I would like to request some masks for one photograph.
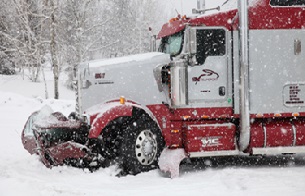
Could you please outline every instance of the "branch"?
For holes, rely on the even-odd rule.
[[[28,14],[31,15],[35,17],[40,18],[50,19],[50,17],[46,15],[42,14],[38,14],[31,12]]]
[[[115,44],[119,43],[119,40],[116,41],[101,47],[92,49],[89,49],[90,52],[92,52],[103,49]]]
[[[83,34],[89,32],[93,30],[95,29],[93,28],[101,27],[106,24],[110,21],[110,18],[108,19],[102,23],[95,25],[89,28],[84,31],[82,31],[84,32],[80,34]]]
[[[20,44],[24,45],[24,43],[17,39],[8,34],[1,31],[0,30],[0,35],[2,35],[8,39],[13,41],[14,42],[16,42]],[[17,45],[15,43],[13,44]]]
[[[4,50],[2,52],[6,53],[7,52],[15,52],[19,51],[16,49],[4,47],[0,45],[0,49]]]

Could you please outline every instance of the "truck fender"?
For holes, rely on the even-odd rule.
[[[111,103],[107,103],[97,106],[99,107],[94,110],[96,110],[95,114],[91,115],[90,115],[90,111],[89,113],[86,113],[93,117],[90,130],[89,133],[89,138],[97,138],[101,134],[103,129],[112,121],[118,118],[119,117],[135,117],[141,114],[145,113],[150,116],[152,120],[153,120],[157,123],[158,127],[159,125],[155,118],[149,109],[135,103],[129,103],[121,104],[118,102],[109,102]]]

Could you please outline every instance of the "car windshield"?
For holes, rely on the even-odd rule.
[[[44,133],[46,136],[46,138],[45,139],[50,142],[54,142],[67,141],[71,140],[71,137],[73,132],[69,130],[66,129],[68,128],[54,128],[50,129],[46,129],[44,132]]]
[[[183,44],[183,33],[182,31],[167,37],[162,38],[161,43],[159,47],[159,51],[174,56],[178,55],[181,52]]]
[[[65,127],[61,128],[52,128],[41,130],[41,132],[44,141],[47,146],[54,145],[64,142],[71,141],[77,142],[83,144],[85,143],[88,133],[85,129],[80,128],[80,129],[73,129]]]

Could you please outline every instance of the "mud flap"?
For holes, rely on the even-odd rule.
[[[180,163],[183,159],[187,158],[185,151],[181,148],[177,149],[171,149],[165,148],[160,155],[158,164],[161,171],[165,173],[169,173],[171,178],[174,178],[179,177],[179,167]]]

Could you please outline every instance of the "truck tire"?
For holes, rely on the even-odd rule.
[[[101,141],[97,142],[99,143],[99,153],[105,158],[110,160],[114,160],[115,158],[119,156],[118,149],[120,149],[120,148],[122,141],[122,130],[124,130],[124,124],[126,124],[121,121],[123,120],[119,118],[114,121],[113,121],[103,130],[101,138],[97,138]]]
[[[143,115],[133,122],[128,125],[124,131],[123,135],[123,139],[121,149],[121,154],[120,158],[122,158],[121,162],[122,166],[122,174],[130,174],[135,175],[139,173],[151,170],[157,168],[158,163],[158,159],[163,149],[164,145],[164,141],[160,130],[156,122],[153,121],[148,115]]]

